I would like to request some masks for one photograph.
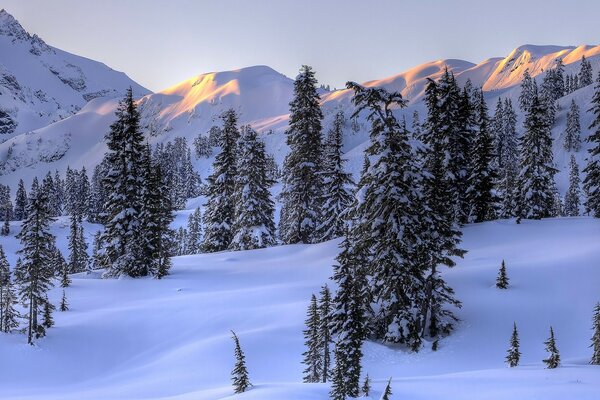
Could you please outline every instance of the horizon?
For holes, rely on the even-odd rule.
[[[141,85],[154,92],[163,90],[200,74],[234,70],[263,64],[291,78],[295,77],[301,65],[308,64],[314,68],[320,84],[341,88],[347,80],[362,82],[389,77],[424,63],[439,60],[458,59],[477,64],[489,58],[505,57],[514,49],[525,44],[566,46],[594,45],[594,39],[600,36],[600,29],[593,21],[593,12],[579,13],[577,21],[564,21],[563,2],[558,0],[543,3],[545,17],[542,22],[531,24],[530,16],[542,2],[533,1],[525,3],[509,0],[500,8],[470,0],[432,6],[433,1],[414,3],[379,0],[365,5],[357,0],[343,2],[348,12],[343,24],[336,20],[338,1],[309,2],[305,8],[297,8],[295,2],[284,0],[275,4],[265,0],[252,3],[234,0],[214,4],[181,0],[169,3],[132,1],[124,3],[112,0],[96,4],[66,0],[49,3],[38,0],[3,0],[0,6],[16,18],[29,33],[38,35],[51,46],[98,61],[126,74]],[[380,28],[382,40],[365,39],[361,33]],[[576,0],[570,7],[600,10],[600,6]],[[424,25],[420,18],[396,19],[397,15],[423,15],[433,22]],[[71,13],[71,23],[56,24],[65,8]],[[219,16],[233,9],[228,15],[229,23],[225,25]],[[509,16],[512,28],[506,33],[504,26]],[[412,33],[418,30],[420,40],[411,40]],[[492,11],[497,16],[490,22],[486,15]],[[354,29],[357,23],[366,25],[364,30]],[[105,21],[110,17],[112,24],[107,30]],[[363,54],[356,56],[354,48],[359,48]],[[92,22],[88,17],[91,13],[96,17]],[[465,14],[464,6],[473,11]],[[377,14],[381,10],[387,10],[384,15]],[[274,36],[272,26],[279,30]],[[561,24],[560,32],[554,27]]]

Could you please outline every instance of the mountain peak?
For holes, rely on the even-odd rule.
[[[32,37],[29,34],[13,16],[4,9],[0,9],[0,35],[7,36],[11,36],[21,40],[28,40]]]

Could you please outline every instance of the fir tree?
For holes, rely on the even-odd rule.
[[[570,155],[570,160],[569,185],[566,195],[565,193],[564,208],[564,214],[571,217],[580,215],[580,202],[581,193],[580,186],[579,167],[576,160],[574,155]]]
[[[69,310],[67,301],[66,294],[65,290],[63,288],[61,301],[60,306],[60,308],[59,308],[61,312],[64,312]]]
[[[518,198],[519,218],[539,219],[551,216],[554,199],[553,193],[555,188],[554,177],[556,170],[553,165],[552,140],[548,123],[545,117],[544,107],[535,93],[525,121],[525,133],[521,141],[520,151],[521,155],[519,177],[519,194]]]
[[[316,297],[313,293],[307,313],[307,318],[305,322],[306,329],[303,332],[305,340],[305,344],[306,350],[303,354],[303,363],[306,367],[304,371],[304,376],[303,381],[307,383],[313,383],[320,382],[322,378],[321,376],[323,367],[319,337],[320,317]]]
[[[8,236],[10,233],[10,214],[7,210],[5,213],[5,215],[4,222],[2,228],[0,228],[0,235],[4,236]]]
[[[27,306],[27,321],[28,343],[33,344],[35,339],[45,336],[44,326],[38,323],[38,316],[41,308],[45,306],[46,300],[46,293],[53,284],[52,279],[54,275],[53,267],[50,261],[53,257],[52,248],[55,238],[49,231],[49,226],[52,220],[48,206],[48,200],[44,192],[39,190],[31,190],[27,208],[27,217],[23,222],[21,232],[16,236],[21,240],[22,248],[18,252],[22,258],[22,262],[15,270],[15,280],[19,287],[19,295],[23,304]],[[34,183],[38,182],[34,178]]]
[[[507,289],[509,284],[509,279],[507,274],[506,269],[505,261],[503,259],[500,267],[496,282],[496,288],[501,289]]]
[[[346,161],[342,156],[343,127],[344,121],[344,113],[341,111],[336,114],[332,128],[329,132],[325,144],[325,148],[323,154],[323,168],[322,175],[323,187],[321,199],[321,224],[317,229],[319,233],[319,241],[331,240],[344,234],[344,220],[343,213],[351,204],[353,200],[353,195],[352,190],[354,186],[350,173],[344,172],[344,165]]]
[[[330,395],[330,400],[347,400],[347,394],[345,372],[345,367],[346,357],[343,356],[342,349],[336,345],[334,352],[335,365],[334,367]]]
[[[106,157],[109,169],[104,181],[106,187],[109,194],[106,205],[106,228],[104,232],[106,276],[112,277],[125,276],[138,277],[143,275],[147,269],[139,257],[140,215],[142,207],[142,200],[140,196],[143,181],[142,160],[144,151],[143,138],[139,125],[140,116],[134,101],[131,88],[129,87],[125,99],[120,102],[116,114],[117,120],[111,125],[110,130],[106,137],[108,150]]]
[[[364,398],[365,397],[369,397],[370,395],[371,387],[371,383],[368,373],[365,378],[364,382],[361,389]]]
[[[580,137],[581,129],[580,125],[579,108],[573,99],[571,103],[570,109],[567,114],[567,122],[564,142],[564,146],[565,150],[579,152],[581,145],[580,143],[581,141]]]
[[[591,63],[586,59],[585,55],[582,55],[581,61],[581,65],[579,75],[579,83],[578,87],[584,87],[593,84],[593,75]]]
[[[600,217],[600,74],[599,74],[591,107],[588,111],[594,113],[594,119],[589,128],[592,132],[587,140],[592,146],[589,150],[588,163],[583,170],[586,174],[583,185],[587,198],[585,205],[587,212],[598,218]]]
[[[56,308],[50,302],[46,296],[43,307],[43,326],[46,328],[50,328],[54,325],[54,321],[52,315],[52,311]]]
[[[26,217],[27,195],[24,183],[22,179],[20,179],[18,185],[15,201],[14,214],[14,219],[19,221],[24,219]]]
[[[546,365],[548,369],[552,369],[557,368],[560,364],[560,357],[555,341],[554,333],[552,327],[550,327],[550,336],[546,342],[544,342],[545,346],[546,346],[546,350],[549,354],[548,358],[543,360]]]
[[[4,304],[6,292],[7,289],[10,284],[10,266],[7,259],[2,245],[0,243],[0,331],[4,330],[3,329],[3,322]]]
[[[235,250],[244,250],[268,247],[275,244],[274,203],[269,190],[273,183],[266,175],[266,162],[264,144],[258,140],[256,131],[249,126],[242,127],[242,133],[238,143],[238,157],[237,174],[235,178],[234,191],[235,209],[233,223],[233,236],[229,248]]]
[[[202,221],[201,216],[201,212],[199,207],[197,207],[192,214],[189,215],[187,225],[186,247],[186,251],[190,254],[196,254],[200,253],[201,249]]]
[[[237,127],[237,114],[231,109],[220,115],[223,122],[221,145],[221,151],[215,158],[212,174],[208,178],[207,201],[204,217],[205,230],[202,248],[206,252],[215,252],[227,249],[231,242],[233,236],[232,229],[235,209],[234,196],[236,169],[237,162],[236,155],[236,144],[240,134]]]
[[[63,261],[60,275],[61,279],[60,281],[60,285],[63,289],[71,285],[71,280],[69,276],[69,266],[70,265]]]
[[[321,375],[323,384],[331,378],[331,370],[330,347],[332,341],[331,324],[332,302],[330,290],[326,284],[321,289],[318,307],[319,311],[319,330],[318,335],[320,351],[320,355],[322,359],[322,370]]]
[[[392,393],[391,386],[391,378],[390,378],[387,383],[383,393],[380,400],[390,400],[391,398]]]
[[[248,372],[245,361],[245,356],[241,348],[239,340],[236,334],[232,330],[232,337],[234,341],[235,345],[235,354],[236,362],[231,374],[235,393],[242,393],[248,390],[252,385],[249,380]]]
[[[300,73],[294,82],[294,97],[290,104],[289,128],[286,132],[288,145],[291,149],[284,162],[283,173],[283,186],[281,196],[282,206],[279,227],[280,239],[287,244],[316,242],[315,232],[319,224],[321,190],[322,186],[321,173],[321,142],[323,113],[320,108],[320,98],[317,92],[317,82],[314,71],[307,65],[301,67]]]
[[[525,113],[529,112],[529,109],[533,101],[535,89],[535,81],[531,77],[528,69],[526,69],[523,75],[523,78],[521,82],[521,91],[519,97],[519,105],[521,110]]]
[[[10,274],[10,270],[4,277],[5,282],[2,288],[2,298],[0,302],[1,312],[0,329],[2,332],[9,333],[20,326],[19,319],[22,317],[16,308],[18,303],[18,299],[14,289]]]
[[[507,353],[506,360],[507,363],[511,368],[519,365],[520,358],[521,354],[519,348],[519,340],[517,328],[516,323],[514,323],[513,330],[510,341],[510,346]]]
[[[589,364],[596,365],[600,365],[600,302],[595,305],[593,320],[593,331],[594,333],[592,337],[592,343],[590,346],[593,350],[593,354]]]
[[[69,258],[69,273],[77,273],[85,271],[88,265],[89,259],[87,252],[87,245],[83,233],[83,228],[80,214],[71,215],[70,233],[68,238]]]

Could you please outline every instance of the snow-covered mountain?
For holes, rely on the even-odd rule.
[[[139,85],[122,72],[118,72],[99,62],[65,52],[47,44],[38,36],[29,34],[12,15],[2,9],[0,13],[0,142],[20,133],[25,133],[45,126],[77,113],[89,100],[100,97],[121,97],[130,85],[138,96],[150,93],[150,91]]]

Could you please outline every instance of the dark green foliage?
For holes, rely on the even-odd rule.
[[[496,281],[496,288],[501,289],[507,289],[509,284],[509,279],[507,275],[506,267],[505,262],[503,259],[501,265]]]
[[[600,73],[595,88],[595,93],[592,102],[592,106],[588,111],[594,113],[594,118],[592,124],[588,127],[592,131],[587,140],[592,146],[588,151],[589,153],[587,166],[583,170],[586,174],[583,185],[587,196],[587,200],[585,204],[586,211],[595,217],[600,219]]]
[[[557,368],[560,364],[560,356],[556,344],[553,329],[554,328],[550,327],[550,336],[546,342],[544,342],[545,346],[546,346],[546,350],[549,354],[548,358],[543,360],[546,365],[548,369],[552,369]]]
[[[381,398],[381,400],[391,400],[392,391],[391,388],[391,378],[390,378],[387,383]]]
[[[63,288],[61,301],[60,305],[60,308],[59,308],[61,312],[64,312],[69,310],[65,291]]]
[[[514,323],[513,330],[510,341],[510,346],[507,353],[506,360],[507,364],[511,367],[515,367],[519,365],[520,358],[521,354],[519,348],[519,344],[520,346],[516,323]]]
[[[303,381],[307,383],[315,383],[321,381],[322,367],[323,369],[321,351],[319,344],[319,335],[320,319],[316,296],[313,293],[307,313],[307,318],[305,322],[306,329],[303,332],[305,340],[306,351],[302,354],[304,358],[303,363],[306,367],[304,371],[304,376]]]
[[[589,364],[600,365],[600,303],[597,303],[594,310],[593,323],[593,330],[592,343],[590,346],[593,350],[593,354]]]
[[[235,345],[235,354],[236,362],[231,374],[235,393],[242,393],[248,390],[252,385],[249,380],[248,373],[245,362],[245,356],[241,348],[239,340],[235,332],[231,331],[232,335]]]

